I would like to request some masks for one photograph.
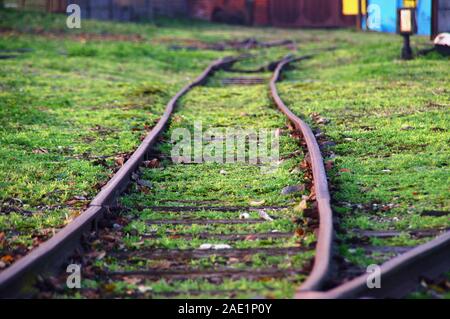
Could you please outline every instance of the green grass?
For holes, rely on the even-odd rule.
[[[236,87],[207,86],[194,89],[183,98],[165,135],[164,141],[155,148],[162,161],[162,168],[141,169],[141,179],[151,181],[153,185],[145,191],[135,185],[121,199],[121,205],[132,208],[138,206],[147,207],[158,205],[167,206],[168,201],[183,201],[185,207],[188,200],[212,201],[212,206],[242,206],[242,211],[217,211],[205,209],[193,212],[172,212],[169,207],[166,212],[159,212],[151,208],[140,210],[131,209],[122,213],[122,217],[130,221],[123,229],[119,249],[138,254],[146,249],[197,249],[203,244],[228,244],[234,249],[263,248],[293,248],[301,246],[308,247],[316,240],[310,230],[302,237],[298,237],[236,240],[200,238],[198,234],[206,232],[213,234],[255,234],[259,232],[281,231],[294,233],[296,226],[292,220],[302,216],[292,210],[293,205],[301,200],[301,192],[281,197],[280,192],[285,186],[303,183],[302,173],[292,172],[302,159],[302,155],[288,159],[279,164],[275,170],[267,172],[262,167],[245,163],[223,164],[215,163],[177,164],[170,160],[172,144],[170,137],[176,129],[185,128],[194,134],[194,122],[202,121],[204,131],[212,127],[255,129],[268,129],[285,128],[285,118],[273,107],[266,93],[266,86]],[[129,257],[124,260],[115,258],[112,252],[99,243],[92,248],[106,251],[106,257],[93,263],[100,271],[126,271],[156,269],[180,269],[209,270],[224,267],[236,270],[262,269],[303,269],[313,255],[313,250],[305,251],[301,250],[295,255],[268,256],[264,254],[249,254],[242,259],[223,257],[216,255],[191,259],[187,263],[166,258],[155,260],[149,258]],[[266,212],[275,220],[252,224],[246,223],[245,218],[239,225],[214,225],[212,221],[219,219],[238,219],[254,201],[264,201],[264,205],[289,206],[284,210]],[[264,279],[287,287],[273,293],[272,285],[260,285],[260,279],[234,279],[229,282],[235,285],[244,280],[250,289],[259,289],[258,294],[266,296],[292,297],[295,287],[303,280],[303,276],[299,274],[282,280]],[[171,286],[159,288],[157,279],[145,284],[151,290],[153,298],[173,297],[177,298],[218,297],[207,292],[197,295],[193,293],[194,285],[184,292],[188,280],[171,279]],[[188,220],[193,219],[207,219],[212,223],[204,225],[154,225],[148,223],[160,219]],[[298,149],[297,142],[286,133],[280,137],[280,156],[286,156]],[[126,291],[139,291],[139,287],[127,285],[124,291],[122,281],[115,281],[109,293],[115,296],[126,297]],[[227,290],[226,279],[222,278],[214,284],[215,290]],[[101,297],[109,294],[101,285],[95,289]],[[241,298],[250,296],[254,292],[249,291],[235,296]],[[260,219],[258,212],[250,212],[250,218]],[[189,240],[176,235],[191,234]],[[173,296],[165,294],[172,291],[178,292]],[[231,296],[226,291],[218,296]],[[224,154],[234,154],[237,149],[233,150]]]
[[[140,139],[154,124],[162,112],[166,103],[176,91],[199,74],[209,62],[223,54],[210,51],[188,52],[175,52],[167,49],[167,45],[150,43],[158,29],[160,36],[167,30],[148,24],[120,24],[104,22],[86,22],[82,30],[84,34],[110,34],[123,37],[118,41],[102,41],[102,38],[87,40],[76,38],[75,33],[65,28],[64,16],[17,12],[1,10],[0,14],[1,28],[10,29],[3,34],[0,40],[0,50],[33,49],[13,59],[2,60],[0,70],[0,208],[0,233],[4,233],[5,239],[0,242],[0,255],[21,253],[41,242],[36,237],[42,235],[42,230],[58,228],[70,221],[97,192],[115,168],[115,159],[135,149],[140,144]],[[131,34],[143,37],[141,42],[126,41]],[[49,34],[34,35],[39,29]]]
[[[153,23],[132,24],[109,22],[84,21],[81,30],[67,30],[64,16],[0,10],[0,50],[18,57],[0,61],[0,256],[9,264],[9,257],[18,258],[47,238],[78,215],[117,168],[116,160],[133,151],[161,114],[166,103],[177,90],[197,76],[211,60],[240,52],[201,50],[172,50],[170,46],[212,43],[255,37],[262,42],[284,38],[296,40],[300,54],[317,53],[313,59],[296,63],[294,69],[286,73],[279,85],[281,96],[294,111],[336,144],[328,148],[326,161],[331,160],[334,165],[328,172],[333,188],[333,206],[342,230],[349,228],[402,230],[450,226],[448,215],[440,217],[421,216],[426,211],[449,211],[449,139],[450,73],[447,59],[435,53],[406,62],[399,60],[401,38],[396,35],[356,32],[349,30],[287,30],[213,25],[203,22],[159,20]],[[155,169],[143,171],[143,178],[154,183],[152,190],[145,195],[134,190],[121,200],[125,204],[158,205],[168,200],[220,200],[227,204],[245,206],[254,201],[265,200],[264,205],[292,205],[300,196],[279,196],[282,187],[304,182],[301,174],[292,174],[292,169],[302,160],[301,156],[283,160],[274,175],[263,174],[259,168],[246,165],[172,165],[163,159],[164,170]],[[285,123],[271,104],[264,86],[220,88],[219,79],[240,75],[219,72],[214,79],[185,97],[165,138],[167,142],[173,129],[181,127],[191,128],[196,119],[210,121],[212,127],[238,126],[260,128],[284,127]],[[146,211],[128,226],[127,244],[141,242],[140,235],[157,230],[159,234],[170,231],[196,235],[207,230],[215,233],[293,231],[293,225],[289,220],[295,213],[289,210],[284,217],[274,222],[251,225],[163,225],[157,227],[145,224],[147,220],[162,217],[158,212]],[[276,296],[292,296],[293,287],[290,281],[276,281],[273,286],[244,281],[220,283],[222,288],[276,289]],[[237,63],[236,68],[250,69],[293,52],[285,47],[253,52],[257,57]],[[163,282],[151,285],[155,294],[172,289],[203,289],[209,284],[201,281],[174,284]],[[341,252],[357,264],[365,265],[374,261],[358,251],[349,254],[344,231]],[[373,245],[413,245],[421,243],[405,234],[389,241],[370,240]],[[164,241],[146,240],[144,245],[192,247],[203,242],[197,239],[190,244],[175,240]],[[281,134],[281,156],[289,155],[299,147],[288,136]],[[411,43],[415,49],[429,46],[428,38],[414,36]],[[314,123],[311,116],[314,112],[331,121],[326,125]],[[197,216],[218,218],[218,213],[205,211]],[[171,149],[166,143],[158,151],[167,156]],[[33,49],[24,53],[11,53],[7,50]],[[132,219],[142,212],[132,211],[127,216]],[[118,290],[127,291],[123,283],[117,283]],[[315,236],[308,236],[304,243],[312,242]],[[335,46],[335,51],[319,51]],[[268,77],[268,73],[249,75]],[[226,170],[226,179],[219,171]],[[227,219],[234,213],[225,213]]]
[[[328,148],[328,157],[324,161],[332,161],[333,167],[328,172],[333,188],[333,206],[339,217],[344,239],[346,228],[405,230],[425,228],[444,228],[450,226],[449,216],[436,217],[422,216],[422,212],[433,211],[450,212],[449,180],[450,134],[449,92],[450,74],[448,58],[433,54],[406,62],[398,59],[399,43],[395,35],[368,34],[349,37],[345,35],[333,34],[337,38],[341,38],[343,44],[336,51],[319,54],[313,59],[296,64],[296,70],[286,73],[285,81],[279,84],[282,98],[296,113],[301,115],[314,127],[321,130],[335,145]],[[415,245],[420,243],[405,236],[395,239],[395,245]],[[311,119],[314,112],[329,120],[328,124],[317,124]],[[424,39],[413,36],[414,46],[422,45]],[[385,241],[371,240],[376,245],[387,245]]]

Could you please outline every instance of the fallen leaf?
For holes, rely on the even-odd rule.
[[[295,231],[295,235],[299,237],[303,237],[305,233],[305,231],[301,228],[297,228]]]
[[[333,168],[334,164],[334,162],[330,160],[326,162],[325,165],[326,170],[331,170]]]
[[[2,256],[0,259],[3,262],[7,264],[9,264],[13,262],[14,261],[14,257],[10,255],[4,255],[6,256]]]
[[[245,237],[245,240],[251,241],[256,240],[257,237],[254,235],[249,235]]]
[[[148,160],[150,161],[145,161],[143,162],[143,166],[147,168],[157,168],[161,165],[160,164],[159,160],[155,158],[156,159]]]
[[[110,284],[106,284],[104,287],[105,290],[109,292],[114,292],[114,291],[116,287],[117,286],[113,283],[108,283]]]
[[[47,154],[48,152],[49,151],[44,148],[37,148],[39,149],[34,149],[32,152],[32,153],[37,154]]]
[[[123,156],[119,156],[115,158],[115,161],[116,165],[121,166],[123,166],[125,161],[125,158]]]
[[[301,212],[302,212],[308,207],[306,199],[303,199],[298,205],[294,207],[294,211]]]
[[[259,206],[264,204],[265,202],[265,200],[260,200],[262,201],[251,201],[250,204],[252,206]]]

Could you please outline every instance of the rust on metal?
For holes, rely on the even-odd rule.
[[[292,112],[283,102],[278,93],[276,85],[283,69],[290,63],[310,57],[306,57],[294,58],[288,57],[282,60],[275,69],[273,76],[270,82],[270,89],[272,98],[280,111],[284,113],[287,117],[302,134],[307,146],[308,152],[311,160],[314,188],[319,215],[320,224],[319,229],[313,268],[309,276],[298,290],[298,294],[305,291],[316,291],[321,290],[329,275],[331,266],[333,239],[334,233],[333,229],[332,210],[330,204],[330,197],[327,178],[323,160],[318,143],[314,134],[309,126]]]
[[[213,255],[229,258],[235,257],[237,258],[249,255],[260,254],[264,254],[272,256],[279,255],[292,255],[297,254],[300,252],[306,252],[311,250],[305,247],[280,247],[278,248],[250,248],[228,249],[221,249],[217,250],[213,249],[207,249],[203,250],[197,249],[142,249],[134,251],[112,253],[108,255],[115,258],[129,258],[131,255],[133,258],[152,259],[185,259],[200,258]]]
[[[188,206],[140,206],[129,209],[134,209],[140,211],[148,209],[157,212],[188,212],[209,211],[232,212],[242,212],[251,211],[268,210],[273,211],[280,210],[284,210],[289,208],[289,206]],[[118,207],[118,209],[123,209],[125,208]]]
[[[109,206],[113,206],[119,195],[123,192],[130,181],[133,173],[142,163],[166,126],[178,100],[194,87],[205,82],[208,76],[220,69],[227,68],[241,58],[235,58],[225,57],[212,63],[192,82],[183,87],[168,103],[162,116],[156,125],[143,141],[138,148],[91,202],[88,209],[72,222],[63,228],[59,232],[8,268],[0,273],[0,297],[26,296],[30,294],[30,287],[36,282],[38,274],[43,277],[53,272],[80,244],[80,240],[83,234],[96,228],[96,224],[103,216]]]
[[[286,238],[290,238],[296,235],[291,232],[277,232],[255,233],[251,233],[229,234],[219,234],[204,232],[197,234],[172,234],[173,238],[192,239],[196,238],[201,239],[213,239],[218,240],[237,241],[248,240],[265,239]],[[148,234],[146,235],[142,235],[142,238],[147,238],[152,239],[160,237],[155,234]],[[166,232],[164,235],[171,236],[171,232]]]
[[[169,279],[176,280],[198,278],[202,278],[209,279],[213,278],[217,279],[228,278],[244,278],[249,279],[270,277],[271,278],[275,278],[286,277],[306,274],[296,269],[282,269],[278,268],[256,269],[241,269],[222,267],[221,268],[209,269],[180,269],[176,270],[172,269],[166,270],[143,270],[116,272],[111,272],[103,274],[108,278],[127,277],[135,277],[152,278],[158,280],[162,277]]]
[[[146,221],[146,225],[161,225],[165,224],[176,225],[200,225],[223,224],[249,224],[262,223],[266,221],[263,219],[163,219],[161,220],[152,220]]]
[[[301,297],[308,298],[322,298],[327,299],[350,298],[399,298],[404,297],[407,293],[416,288],[422,277],[433,278],[449,270],[450,268],[450,230],[442,235],[431,241],[416,247],[386,262],[380,266],[380,272],[381,284],[380,288],[370,289],[367,284],[369,274],[364,274],[335,288],[323,293],[306,293]]]

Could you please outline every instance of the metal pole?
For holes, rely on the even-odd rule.
[[[360,31],[361,29],[361,24],[362,6],[362,0],[357,0],[357,9],[356,26],[356,30]]]
[[[246,4],[247,18],[247,24],[249,25],[253,25],[254,21],[254,0],[246,0]]]
[[[114,8],[113,7],[113,0],[109,0],[109,9],[108,7],[109,13],[109,20],[113,20],[114,17],[113,12]]]
[[[86,17],[87,19],[91,19],[91,10],[92,12],[91,1],[89,0],[87,0],[86,5]]]
[[[404,34],[403,37],[404,41],[403,43],[403,47],[401,53],[401,58],[405,60],[410,60],[413,58],[412,51],[410,44],[410,35],[408,34]]]
[[[437,0],[432,0],[432,3],[431,24],[430,37],[433,41],[438,32],[438,9],[439,1]]]

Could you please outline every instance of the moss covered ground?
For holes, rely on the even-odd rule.
[[[341,245],[340,250],[350,261],[363,266],[375,261],[349,246],[350,229],[403,231],[402,235],[392,239],[369,238],[370,245],[412,246],[428,239],[415,239],[409,232],[416,229],[449,227],[449,105],[449,59],[433,53],[408,61],[399,60],[401,38],[395,35],[354,32],[350,30],[290,30],[226,26],[195,22],[159,20],[153,23],[131,24],[85,21],[81,30],[65,29],[65,16],[0,10],[0,21],[0,76],[0,246],[1,266],[5,267],[50,236],[81,213],[88,202],[134,149],[162,113],[165,104],[176,91],[199,74],[212,59],[243,52],[226,47],[221,51],[211,49],[214,44],[253,37],[263,41],[291,39],[297,43],[294,47],[249,51],[258,54],[256,58],[236,67],[251,68],[289,53],[316,54],[313,59],[297,63],[279,85],[281,96],[294,111],[308,121],[315,130],[319,129],[329,141],[326,153],[326,164],[332,185],[333,207],[339,218]],[[288,199],[279,196],[280,188],[302,180],[287,173],[294,160],[288,159],[276,179],[258,175],[259,169],[206,163],[199,177],[197,165],[167,166],[166,170],[146,170],[143,177],[155,184],[155,191],[147,194],[131,194],[123,199],[124,203],[136,201],[157,205],[162,201],[196,198],[201,191],[205,200],[221,200],[229,204],[244,205],[264,198],[266,205],[284,205]],[[226,89],[220,87],[218,80],[228,74],[217,74],[216,81],[197,89],[183,100],[183,109],[174,125],[188,124],[199,117],[214,121],[215,126],[241,125],[281,127],[285,124],[275,116],[263,86]],[[144,220],[162,218],[159,212],[146,211],[130,225],[142,233],[152,228]],[[276,219],[275,224],[265,223],[242,227],[243,231],[293,230]],[[183,228],[183,232],[229,231],[225,225],[199,225]],[[412,37],[412,44],[416,51],[430,45],[427,37]],[[173,244],[151,239],[144,243],[156,247]],[[163,230],[180,229],[180,225],[164,225]],[[218,174],[222,169],[229,174],[225,181]],[[195,282],[191,285],[201,290],[206,283]],[[216,213],[206,211],[201,216],[214,218]],[[286,151],[292,152],[294,146],[286,141]],[[180,240],[175,245],[191,245]],[[281,245],[290,243],[277,239]],[[131,236],[127,243],[134,244]],[[333,51],[322,50],[333,47]]]

